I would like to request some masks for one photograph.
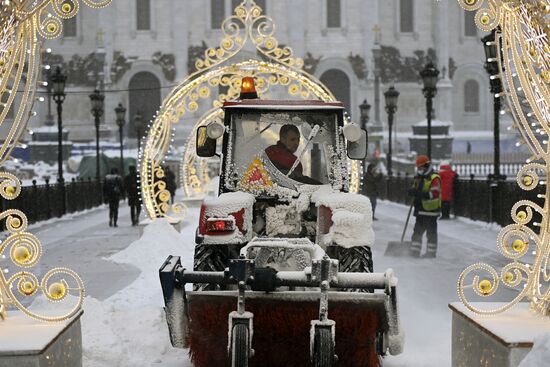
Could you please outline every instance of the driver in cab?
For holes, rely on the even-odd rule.
[[[284,124],[279,131],[279,139],[276,144],[270,146],[265,149],[266,154],[276,168],[285,174],[289,172],[298,158],[294,155],[299,147],[301,134],[297,126],[290,124]],[[303,168],[301,163],[299,162],[291,173],[290,178],[303,183],[310,184],[321,184],[318,181],[303,175]]]

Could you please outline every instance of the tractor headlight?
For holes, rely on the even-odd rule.
[[[218,122],[213,122],[208,125],[206,129],[208,137],[215,140],[222,136],[225,130],[225,126]]]
[[[355,123],[349,123],[343,127],[343,134],[346,139],[347,140],[351,142],[355,142],[359,140],[361,137],[361,128]]]

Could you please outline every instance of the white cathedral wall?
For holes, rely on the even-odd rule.
[[[324,4],[326,0],[267,0],[268,15],[275,21],[277,28],[275,35],[280,42],[291,47],[290,40],[303,41],[303,52],[311,52],[314,57],[324,56],[315,74],[320,77],[323,68],[338,67],[349,75],[352,87],[351,95],[352,115],[358,116],[358,105],[366,98],[370,104],[374,103],[372,68],[368,68],[369,80],[358,80],[347,60],[350,53],[362,55],[367,65],[372,66],[372,29],[375,25],[366,23],[378,18],[381,31],[381,44],[397,47],[403,56],[412,56],[414,51],[434,48],[434,23],[436,14],[430,1],[415,0],[415,28],[412,34],[401,34],[398,28],[399,14],[399,1],[363,0],[343,0],[343,14],[342,29],[326,29]],[[187,76],[187,47],[200,44],[203,39],[210,46],[218,45],[222,32],[210,29],[209,1],[201,0],[176,1],[168,0],[152,0],[152,31],[135,31],[135,0],[118,0],[105,9],[97,10],[82,6],[78,16],[78,35],[74,38],[49,41],[45,44],[68,59],[74,54],[85,56],[96,49],[96,31],[100,25],[103,29],[109,69],[114,51],[122,51],[126,57],[136,57],[140,64],[151,64],[151,58],[154,52],[174,53],[176,57],[176,81],[167,81],[159,70],[155,73],[161,82],[163,97],[171,91],[167,86],[177,84]],[[483,51],[479,37],[463,37],[463,11],[454,0],[448,0],[449,53],[459,68],[453,80],[453,97],[452,118],[456,121],[454,129],[488,129],[491,125],[479,120],[487,120],[486,116],[465,116],[461,108],[463,104],[461,91],[463,78],[467,78],[467,73],[474,73],[480,84],[481,107],[483,111],[489,109],[483,83]],[[71,132],[70,139],[93,139],[93,126],[87,92],[68,97],[64,105],[64,121]],[[401,92],[396,120],[400,131],[409,131],[411,125],[425,118],[424,103],[420,83],[396,83],[396,88]],[[108,94],[106,106],[108,126],[115,130],[113,108],[120,102],[128,107],[128,93],[124,91]],[[137,62],[118,83],[106,86],[107,90],[127,90],[130,76],[136,72]],[[295,32],[293,21],[296,17],[289,16],[288,6],[295,6],[304,11],[303,23],[298,26],[301,32]],[[381,84],[380,115],[382,122],[386,121],[383,93],[390,84]],[[45,118],[45,103],[39,107],[39,116],[31,122],[31,126],[41,126]],[[196,115],[188,114],[185,121],[178,129],[187,130],[186,124],[191,124]],[[378,15],[364,12],[378,8]],[[81,91],[87,87],[79,86],[74,88]],[[371,111],[371,122],[374,115],[374,107]]]

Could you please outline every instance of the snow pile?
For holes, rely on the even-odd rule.
[[[205,214],[210,217],[222,217],[234,212],[241,210],[242,208],[251,209],[254,203],[255,199],[253,195],[245,192],[230,192],[222,194],[216,198],[207,198],[204,200],[205,210]]]
[[[269,236],[274,236],[280,234],[299,234],[301,230],[300,214],[296,209],[295,201],[290,204],[288,205],[278,205],[274,207],[269,207],[265,209],[266,223],[266,234]]]
[[[141,366],[162,363],[167,359],[186,360],[185,351],[175,349],[171,346],[163,309],[163,297],[159,279],[158,270],[168,255],[193,254],[193,243],[176,231],[166,220],[157,219],[145,228],[143,236],[125,249],[109,258],[115,262],[131,264],[141,270],[139,277],[129,286],[102,302],[88,296],[84,302],[83,329],[84,364],[89,367],[110,366]],[[182,258],[182,264],[188,269],[192,268],[193,259],[190,255]]]
[[[550,333],[544,333],[535,338],[533,347],[531,350],[521,362],[518,367],[538,367],[547,365],[550,360]]]
[[[328,245],[334,243],[347,248],[358,246],[367,246],[371,247],[374,243],[374,232],[372,228],[372,209],[369,199],[361,195],[346,193],[333,193],[327,194],[323,189],[312,194],[312,200],[318,206],[326,206],[332,210],[332,225],[328,234],[322,237],[322,245]]]

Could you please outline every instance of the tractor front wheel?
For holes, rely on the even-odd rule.
[[[332,333],[330,328],[318,328],[315,330],[314,351],[314,367],[330,367],[334,366],[335,362],[335,347],[333,341]]]
[[[249,351],[249,332],[247,326],[244,324],[238,324],[233,327],[231,346],[232,356],[231,355],[232,361],[231,367],[248,367]]]

